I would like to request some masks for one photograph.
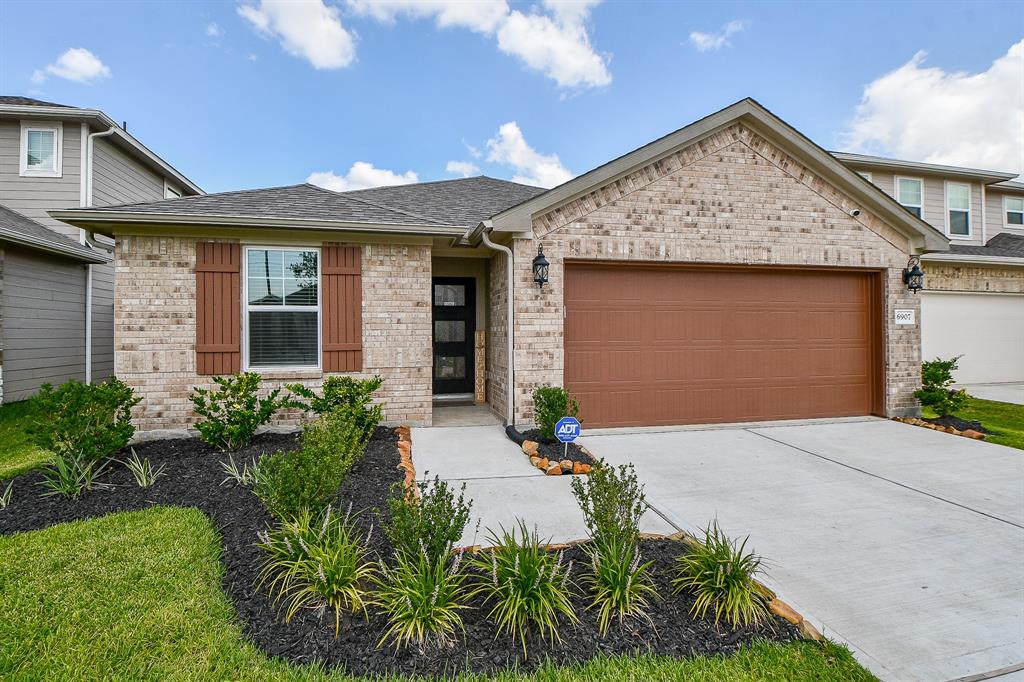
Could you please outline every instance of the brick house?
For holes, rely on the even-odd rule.
[[[548,191],[484,177],[338,193],[302,185],[52,213],[68,224],[116,237],[115,372],[144,398],[135,413],[141,430],[180,429],[193,420],[187,393],[216,374],[259,370],[267,387],[298,381],[316,386],[326,374],[383,375],[387,421],[429,425],[435,400],[449,395],[486,404],[509,424],[532,421],[531,391],[543,383],[565,385],[579,396],[588,426],[616,426],[747,421],[828,416],[914,413],[921,355],[920,300],[903,281],[910,257],[949,251],[949,238],[755,102],[748,98]],[[534,261],[541,249],[549,265],[546,283],[535,283]],[[913,311],[914,323],[897,324],[896,311]]]

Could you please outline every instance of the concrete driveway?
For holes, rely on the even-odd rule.
[[[1024,382],[1011,382],[1009,383],[975,384],[966,384],[958,385],[958,388],[963,388],[971,395],[982,399],[1009,403],[1024,404]]]
[[[1008,673],[1024,668],[1024,452],[877,418],[827,422],[723,428],[658,429],[585,436],[580,442],[613,464],[632,462],[645,483],[649,501],[664,518],[692,533],[715,517],[730,535],[750,535],[750,545],[768,559],[768,583],[831,638],[847,643],[866,666],[885,680],[950,680],[997,671]]]

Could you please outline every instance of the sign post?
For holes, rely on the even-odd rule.
[[[574,417],[567,416],[560,419],[555,426],[555,434],[557,439],[564,444],[564,457],[567,458],[567,452],[568,444],[572,442],[579,437],[581,430],[580,422]]]

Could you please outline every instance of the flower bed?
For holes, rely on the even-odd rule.
[[[506,435],[523,449],[524,454],[529,458],[532,465],[550,475],[573,474],[588,474],[596,461],[586,448],[575,443],[569,443],[567,448],[563,443],[543,438],[538,429],[531,429],[521,433],[513,426],[507,426]]]

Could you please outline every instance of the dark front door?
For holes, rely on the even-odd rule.
[[[438,277],[433,279],[433,394],[473,393],[474,387],[475,280],[471,278]]]

